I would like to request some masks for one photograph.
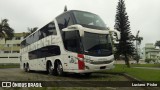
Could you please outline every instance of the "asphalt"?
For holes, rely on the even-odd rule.
[[[160,68],[150,67],[132,67],[135,68],[147,69],[160,70]]]

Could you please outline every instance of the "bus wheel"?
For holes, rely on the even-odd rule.
[[[26,68],[26,72],[30,72],[29,64],[27,62]]]
[[[26,65],[25,63],[23,66],[23,70],[26,72],[27,72]]]
[[[56,70],[57,68],[57,73],[59,76],[63,76],[64,72],[63,74],[63,68],[61,62],[57,62],[57,66]]]
[[[48,64],[48,74],[53,75],[53,71],[51,62],[49,63]]]

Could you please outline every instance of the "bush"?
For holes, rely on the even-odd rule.
[[[149,63],[152,62],[150,61],[155,62],[155,59],[145,59],[145,62]]]

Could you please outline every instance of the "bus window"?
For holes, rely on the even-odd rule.
[[[61,51],[60,53],[60,49],[59,46],[53,45],[49,46],[43,47],[42,48],[29,52],[29,58],[30,60],[40,58],[48,57],[53,56],[60,55]]]
[[[68,13],[64,13],[66,14],[63,14],[57,17],[56,19],[60,30],[62,30],[62,29],[67,27],[68,26],[73,25],[73,19],[72,19],[70,14]]]
[[[27,46],[37,41],[46,37],[50,35],[57,35],[56,28],[55,27],[55,23],[53,22],[51,22],[39,30],[37,31],[33,34],[26,38],[27,39],[21,42],[21,46],[22,48]]]
[[[40,29],[40,38],[41,36],[40,40],[41,39],[47,36],[52,35],[56,35],[58,33],[56,31],[54,22],[51,22],[45,26],[44,27]]]
[[[67,31],[63,33],[64,35],[64,39],[63,43],[64,41],[64,46],[66,50],[79,53],[82,53],[82,47],[80,43],[80,40],[79,31]]]
[[[48,24],[48,30],[46,31],[48,31],[50,35],[57,35],[57,34],[54,22],[52,22]]]
[[[75,11],[74,10],[73,15],[75,18],[76,24],[79,24],[85,27],[96,29],[102,29],[100,30],[106,29],[106,26],[102,19],[97,15],[92,13],[79,11]]]
[[[85,52],[87,55],[96,56],[107,56],[112,55],[112,48],[111,41],[109,35],[101,34],[97,34],[86,32],[84,34],[83,40],[83,44]]]

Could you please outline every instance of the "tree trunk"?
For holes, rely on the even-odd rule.
[[[125,53],[125,64],[126,64],[129,69],[130,67],[130,65],[129,60],[127,55]]]
[[[137,64],[139,64],[139,60],[136,60]]]

